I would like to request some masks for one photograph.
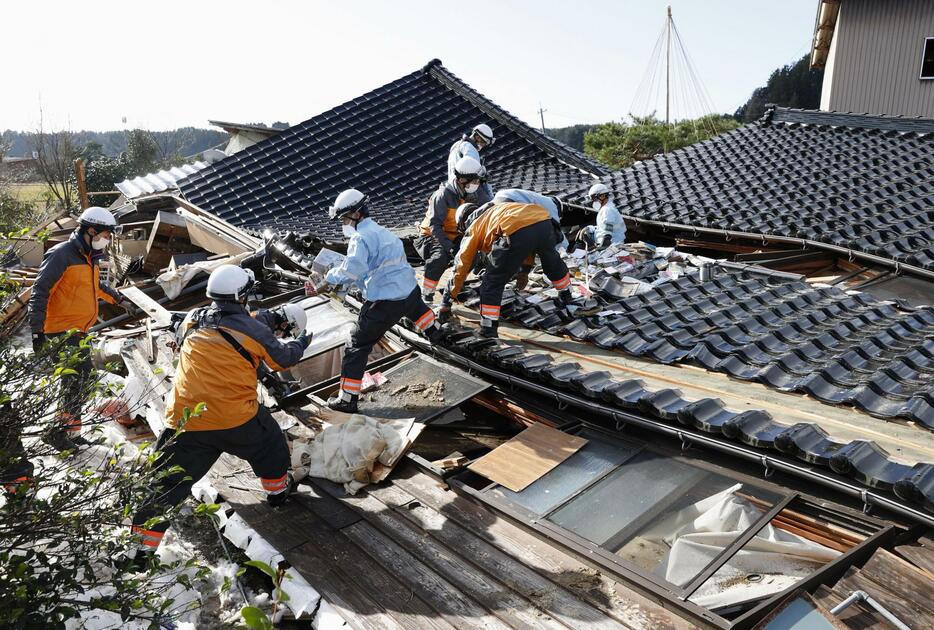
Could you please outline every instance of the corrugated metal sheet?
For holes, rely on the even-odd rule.
[[[895,2],[880,2],[876,0],[848,0],[841,4],[837,27],[834,37],[835,43],[829,109],[862,113],[934,117],[934,80],[919,80],[922,51],[925,38],[934,36],[934,3],[929,0],[899,0]]]
[[[209,165],[207,162],[197,161],[192,163],[125,180],[116,184],[116,188],[128,199],[134,199],[146,195],[176,189],[178,181],[201,170]]]

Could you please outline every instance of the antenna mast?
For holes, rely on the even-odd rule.
[[[666,125],[670,125],[670,69],[671,65],[670,61],[671,49],[671,33],[672,15],[671,6],[668,5],[667,10],[666,31],[667,29],[666,40],[666,114],[665,119]]]

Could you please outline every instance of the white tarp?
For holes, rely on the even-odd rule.
[[[245,252],[236,256],[210,261],[201,261],[185,265],[165,272],[159,275],[156,280],[169,299],[175,299],[198,273],[204,273],[208,275],[218,267],[229,264],[237,265],[254,252]]]
[[[310,476],[328,479],[333,482],[343,484],[347,493],[352,495],[370,482],[370,474],[377,462],[390,467],[407,445],[405,437],[391,424],[361,415],[354,415],[345,423],[327,426],[307,448],[309,459],[308,472]]]
[[[821,566],[839,556],[839,552],[768,524],[694,593],[690,601],[709,608],[728,604],[781,591]],[[679,511],[640,536],[648,542],[669,547],[668,552],[656,568],[655,573],[675,585],[684,586],[762,515],[762,511],[751,503],[735,494],[742,486],[737,484]]]

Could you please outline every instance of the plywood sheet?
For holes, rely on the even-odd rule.
[[[561,463],[587,443],[586,439],[568,434],[541,424],[534,424],[512,439],[498,447],[469,466],[469,469],[515,492],[519,492]]]

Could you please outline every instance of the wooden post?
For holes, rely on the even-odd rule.
[[[85,169],[83,159],[79,158],[74,161],[75,172],[78,188],[80,206],[82,210],[89,207],[89,200],[85,175]]]

